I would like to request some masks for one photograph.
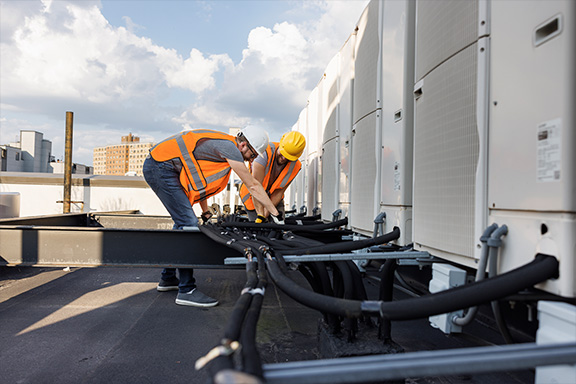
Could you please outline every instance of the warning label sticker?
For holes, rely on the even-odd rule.
[[[538,125],[537,130],[537,182],[548,182],[559,181],[561,178],[561,119],[557,119],[545,122]]]
[[[401,188],[401,179],[400,164],[399,162],[395,162],[394,169],[394,191],[399,191]]]

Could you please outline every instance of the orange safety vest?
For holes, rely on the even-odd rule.
[[[272,166],[276,160],[277,155],[276,148],[278,148],[279,144],[274,142],[269,144],[266,150],[268,159],[265,169],[265,176],[262,184],[269,197],[274,191],[285,187],[291,183],[301,169],[301,162],[298,160],[288,162],[275,180],[270,180],[272,171]],[[242,183],[240,190],[240,195],[243,203],[248,210],[254,210],[255,208],[252,198],[246,186]],[[250,172],[252,166],[250,163]]]
[[[218,193],[226,188],[230,176],[231,168],[227,161],[219,162],[204,160],[197,160],[193,153],[197,146],[199,141],[204,139],[225,140],[230,141],[236,145],[235,137],[218,131],[202,129],[187,131],[179,133],[168,138],[158,144],[151,149],[150,154],[154,160],[161,162],[179,158],[182,164],[182,169],[180,173],[180,182],[192,205],[198,202]]]

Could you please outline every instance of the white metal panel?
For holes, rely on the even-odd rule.
[[[288,187],[285,193],[285,198],[284,198],[286,210],[291,210],[294,206],[297,210],[299,208],[296,204],[297,200],[296,195],[299,188],[298,183],[298,178],[296,177]],[[298,121],[292,126],[291,131],[298,131]]]
[[[401,237],[398,243],[405,244],[411,243],[412,223],[411,219],[412,205],[413,129],[413,96],[411,90],[413,86],[414,72],[413,52],[414,48],[414,3],[407,1],[384,2],[384,9],[382,33],[382,75],[382,157],[380,211],[387,213],[385,231],[391,231],[395,225],[401,229]]]
[[[354,125],[354,130],[352,142],[352,181],[350,215],[350,221],[353,228],[359,232],[372,236],[374,224],[373,222],[378,213],[380,196],[380,167],[381,141],[380,137],[381,117],[381,111],[377,110],[362,119]]]
[[[316,152],[310,155],[309,155],[306,161],[306,202],[307,212],[311,215],[316,208],[320,208],[319,196],[318,179],[319,181],[318,173],[320,169],[319,161],[319,157]]]
[[[321,168],[322,186],[325,186],[322,190],[322,209],[321,216],[323,220],[331,220],[333,212],[339,209],[339,177],[340,173],[339,160],[339,138],[336,137],[323,144]]]
[[[321,114],[322,128],[321,149],[319,161],[318,190],[318,205],[321,205],[321,214],[323,219],[328,220],[332,219],[332,214],[338,207],[338,187],[339,161],[339,154],[333,146],[340,142],[337,140],[339,127],[339,102],[340,98],[339,89],[339,84],[340,80],[339,75],[340,53],[337,53],[330,62],[324,72],[321,91]],[[333,142],[327,149],[326,142]]]
[[[306,119],[306,149],[304,155],[306,158],[320,151],[321,147],[321,141],[322,123],[322,112],[321,97],[320,97],[323,84],[323,78],[309,95],[308,99]]]
[[[477,72],[479,44],[476,43],[450,58],[425,77],[417,86],[416,92],[419,96],[415,102],[414,147],[413,235],[416,248],[428,249],[436,256],[473,258],[475,254],[476,208],[476,198],[485,186],[477,184],[476,178],[480,156],[480,142],[479,131],[485,131],[486,127],[478,126],[477,109]],[[473,261],[457,260],[466,264],[473,265]]]
[[[574,86],[576,79],[576,3],[572,1],[556,1],[519,3],[511,1],[492,2],[492,50],[489,157],[489,182],[488,203],[490,210],[490,220],[509,227],[501,257],[500,271],[506,271],[531,261],[537,251],[556,256],[560,263],[560,278],[538,287],[551,292],[568,296],[576,296],[576,181],[576,108],[576,91]]]
[[[556,344],[572,342],[576,342],[576,306],[565,303],[552,302],[548,301],[538,301],[538,314],[539,326],[536,337],[537,345]],[[576,365],[556,365],[554,366],[537,367],[536,371],[535,384],[560,383],[576,383]]]
[[[354,97],[353,122],[356,123],[369,114],[380,108],[380,85],[378,77],[381,63],[380,42],[380,29],[381,7],[382,1],[372,0],[363,13],[357,26],[358,29],[356,39]]]
[[[339,110],[339,140],[340,150],[339,162],[339,203],[338,208],[342,210],[342,216],[345,217],[349,216],[350,197],[351,180],[350,176],[351,168],[351,140],[353,111],[354,65],[354,56],[356,40],[356,35],[354,32],[349,38],[340,51],[340,67]]]
[[[300,208],[306,205],[307,193],[307,182],[306,178],[307,170],[307,163],[306,159],[307,149],[304,153],[300,158],[302,165],[301,171],[299,173],[293,183],[296,182],[297,188],[295,195],[295,200],[296,208],[300,213]],[[298,123],[298,131],[300,132],[307,138],[308,128],[307,122],[308,106],[301,111],[299,116]]]
[[[322,136],[322,144],[338,136],[339,124],[340,80],[340,72],[339,68],[340,60],[340,53],[337,53],[332,59],[325,69],[322,84],[321,104],[322,112],[321,116],[323,129]]]
[[[321,149],[322,116],[322,102],[321,97],[323,86],[323,77],[318,84],[309,95],[307,109],[307,135],[306,133],[307,142],[305,154],[306,166],[305,189],[306,198],[305,204],[309,214],[312,214],[313,210],[318,207],[318,171],[319,153]]]
[[[486,4],[479,4],[479,0],[443,0],[425,1],[419,0],[417,4],[417,44],[416,67],[416,80],[420,80],[437,66],[478,39],[479,24],[479,7]]]

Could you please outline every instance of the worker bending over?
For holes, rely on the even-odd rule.
[[[304,151],[306,144],[305,138],[300,132],[292,131],[284,134],[279,142],[273,142],[267,145],[265,152],[260,155],[250,166],[252,174],[257,181],[261,183],[275,208],[283,218],[284,212],[284,194],[287,188],[301,169],[301,163],[298,159]],[[274,213],[270,208],[258,201],[253,199],[250,193],[249,184],[243,184],[240,189],[240,194],[243,203],[247,211],[249,219],[258,223],[267,221],[269,215]]]
[[[174,221],[173,229],[181,229],[185,227],[197,227],[199,222],[192,207],[198,202],[202,210],[202,221],[207,221],[211,215],[208,206],[207,199],[225,189],[232,170],[240,177],[250,195],[271,214],[275,221],[282,223],[282,217],[278,217],[279,213],[259,182],[252,175],[243,161],[250,162],[265,151],[269,143],[268,134],[261,128],[250,126],[241,130],[236,137],[218,131],[202,129],[181,132],[164,140],[152,148],[143,165],[143,173],[146,181],[162,202]],[[217,300],[197,290],[192,268],[179,268],[177,277],[175,268],[165,268],[162,272],[161,279],[157,287],[158,291],[179,290],[175,304],[202,307],[211,307],[218,304]]]

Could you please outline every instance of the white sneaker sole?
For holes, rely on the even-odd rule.
[[[157,286],[156,289],[157,291],[162,292],[178,290],[179,289],[178,286],[169,287],[165,287]]]
[[[187,300],[183,300],[177,299],[175,301],[176,304],[185,306],[202,307],[213,307],[219,304],[217,303],[219,302],[209,303],[202,303],[192,302]]]

